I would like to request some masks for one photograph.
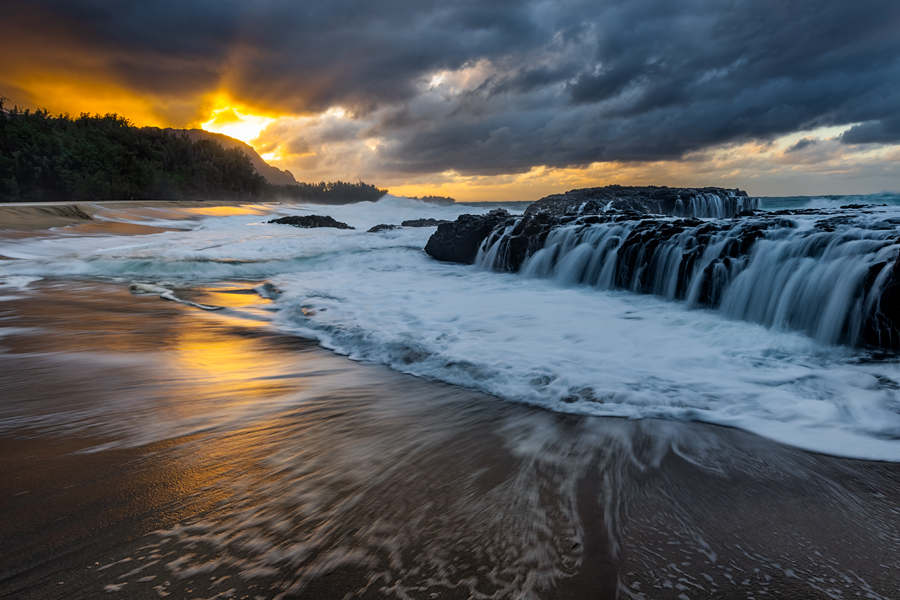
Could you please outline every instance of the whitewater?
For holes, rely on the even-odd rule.
[[[154,234],[127,237],[62,228],[45,235],[0,240],[0,290],[0,299],[27,297],[36,281],[102,280],[115,282],[139,294],[158,294],[162,300],[190,302],[190,289],[222,285],[255,290],[261,299],[257,306],[227,308],[191,303],[200,312],[261,322],[278,331],[317,340],[321,345],[354,360],[384,364],[402,372],[486,392],[511,401],[559,412],[635,419],[652,418],[705,422],[742,429],[779,442],[811,451],[853,458],[900,461],[900,362],[896,353],[841,342],[788,322],[761,317],[732,297],[720,311],[664,294],[644,294],[555,275],[536,263],[517,274],[498,272],[483,257],[477,265],[442,263],[422,251],[435,227],[404,228],[367,234],[369,227],[423,218],[452,220],[462,214],[481,214],[500,206],[521,215],[528,203],[515,203],[442,206],[390,196],[376,202],[347,205],[256,204],[239,208],[100,210],[97,219],[178,229]],[[764,199],[762,209],[802,207],[835,208],[852,202],[883,205],[875,219],[900,219],[900,197],[884,194],[864,197]],[[357,229],[302,229],[266,222],[283,215],[326,214]],[[880,238],[870,253],[882,260],[894,260],[899,247],[891,240]],[[762,271],[743,296],[748,299],[768,276]],[[795,229],[807,226],[798,216]]]

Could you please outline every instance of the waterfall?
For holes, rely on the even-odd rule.
[[[524,276],[550,279],[562,286],[587,285],[602,290],[625,290],[684,302],[691,308],[713,308],[731,318],[759,323],[771,328],[802,331],[823,344],[860,343],[866,327],[880,327],[872,318],[878,312],[885,285],[891,280],[891,268],[900,250],[897,227],[890,219],[857,215],[822,221],[820,215],[787,218],[770,216],[715,220],[682,219],[651,217],[624,221],[588,222],[586,217],[562,225],[550,226],[543,244],[518,264],[510,258],[509,248],[519,242],[515,234],[520,223],[497,228],[484,242],[476,261],[482,268],[519,272]],[[692,198],[684,210],[725,210],[725,204],[715,202],[712,194]]]
[[[697,188],[635,187],[608,186],[604,188],[593,188],[571,191],[561,194],[548,196],[534,203],[526,209],[525,214],[580,215],[631,211],[641,214],[652,214],[690,218],[731,218],[744,211],[761,209],[760,198],[748,197],[744,191],[719,188]]]
[[[760,208],[760,199],[744,196],[736,196],[732,191],[726,196],[714,193],[700,193],[683,198],[679,197],[671,211],[666,211],[661,205],[659,213],[681,217],[710,218],[730,218],[745,210],[755,210]]]

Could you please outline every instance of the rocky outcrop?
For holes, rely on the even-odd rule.
[[[377,233],[383,231],[387,231],[399,229],[401,227],[393,224],[379,224],[374,226],[367,230],[367,233]]]
[[[431,218],[419,219],[402,221],[402,227],[409,227],[414,228],[431,227],[449,223],[451,221]],[[380,224],[371,228],[366,232],[371,233],[375,233],[385,231],[400,229],[400,226],[393,224]]]
[[[498,236],[505,234],[508,238],[502,251],[505,261],[504,270],[517,271],[525,258],[540,249],[550,231],[557,227],[577,221],[582,225],[633,220],[645,215],[667,215],[697,217],[752,215],[759,206],[758,199],[749,197],[745,191],[711,187],[697,188],[671,188],[663,186],[611,186],[571,190],[563,194],[550,195],[530,205],[522,218],[514,221],[512,230],[502,232],[490,225],[499,222],[493,211],[487,215],[465,215],[450,226],[439,230],[429,241],[426,252],[440,260],[469,263],[474,262],[481,241],[475,241],[478,235],[493,236],[486,247],[490,247]],[[475,252],[470,251],[473,243],[477,246]]]
[[[669,296],[678,299],[686,299],[699,262],[703,263],[701,275],[707,282],[695,290],[695,301],[701,304],[717,304],[719,291],[712,274],[721,266],[730,267],[731,260],[746,257],[755,243],[770,230],[794,225],[783,218],[740,220],[704,221],[697,219],[678,219],[644,216],[629,211],[576,217],[571,215],[556,216],[545,214],[525,215],[510,226],[494,229],[482,245],[482,263],[493,270],[517,272],[527,265],[533,273],[546,275],[563,267],[559,264],[572,249],[587,244],[598,249],[590,251],[596,259],[592,264],[574,264],[567,278],[572,282]],[[678,271],[668,276],[664,271],[674,266]]]
[[[438,260],[450,262],[457,262],[469,264],[473,263],[478,252],[479,247],[484,240],[497,226],[512,220],[510,214],[502,209],[496,209],[484,215],[474,215],[468,214],[462,215],[454,222],[439,225],[436,231],[427,242],[425,249],[426,253]]]
[[[402,221],[402,226],[407,227],[426,227],[437,226],[443,224],[449,223],[451,221],[431,218],[423,219],[408,220]]]
[[[323,227],[328,228],[348,229],[352,230],[356,228],[344,223],[336,220],[329,216],[315,215],[305,215],[301,216],[288,216],[268,221],[268,223],[283,224],[303,228],[319,228]]]
[[[479,265],[484,268],[555,280],[562,285],[584,285],[603,290],[623,290],[685,302],[689,306],[716,309],[731,318],[800,331],[824,343],[868,344],[882,348],[900,349],[900,217],[866,206],[848,206],[837,209],[807,209],[778,211],[744,210],[730,218],[710,219],[668,217],[625,209],[607,209],[590,214],[579,204],[579,211],[568,209],[573,205],[561,203],[515,217],[498,211],[483,215],[465,215],[453,223],[441,225],[425,247],[429,255],[440,260]]]
[[[712,187],[696,188],[671,188],[664,186],[612,186],[578,189],[545,197],[526,208],[526,214],[576,215],[593,214],[609,211],[632,211],[642,214],[656,214],[687,217],[731,217],[745,210],[759,208],[759,199],[750,197],[743,190]]]
[[[893,262],[883,262],[870,267],[865,283],[865,294],[873,299],[868,315],[860,335],[861,341],[872,346],[896,350],[900,349],[900,254]],[[876,295],[872,294],[873,289],[878,291]]]

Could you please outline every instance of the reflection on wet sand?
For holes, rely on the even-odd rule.
[[[247,598],[581,598],[890,597],[898,587],[900,471],[896,465],[829,458],[786,448],[743,432],[699,424],[574,417],[537,410],[337,357],[301,340],[271,334],[265,326],[266,302],[247,284],[179,292],[194,301],[227,307],[211,314],[149,296],[132,296],[120,285],[39,282],[20,299],[0,302],[0,388],[9,392],[0,405],[1,475],[11,484],[0,505],[4,515],[0,549],[0,597]]]

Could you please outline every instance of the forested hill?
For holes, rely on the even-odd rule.
[[[5,108],[0,98],[0,202],[83,201],[133,199],[229,199],[272,200],[281,197],[332,203],[343,203],[378,199],[388,192],[368,184],[344,182],[272,186],[254,167],[248,155],[238,147],[227,149],[214,139],[193,140],[186,135],[151,127],[138,128],[119,115],[52,116],[45,110],[31,111]]]
[[[283,171],[267,163],[249,144],[223,134],[211,132],[200,129],[170,129],[177,137],[185,133],[191,140],[210,139],[218,142],[226,149],[238,147],[247,154],[256,170],[268,180],[272,185],[294,185],[298,183],[289,171]]]

